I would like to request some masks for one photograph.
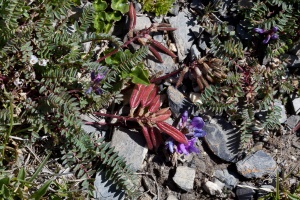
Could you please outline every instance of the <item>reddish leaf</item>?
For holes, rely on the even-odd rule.
[[[163,61],[159,53],[154,47],[150,46],[149,45],[149,49],[153,55],[157,58],[160,63],[163,63]]]
[[[157,142],[156,137],[154,132],[153,127],[151,127],[149,128],[150,132],[150,135],[152,142],[154,148],[158,147],[157,144]]]
[[[135,108],[138,107],[139,104],[141,99],[141,94],[143,90],[143,88],[146,86],[139,84],[137,84],[134,89],[131,96],[130,102],[130,106],[131,108]]]
[[[129,30],[133,30],[135,28],[136,24],[136,12],[133,4],[131,1],[129,8],[129,15],[130,23]]]
[[[182,133],[177,129],[165,122],[158,122],[156,123],[157,127],[170,136],[178,142],[180,143],[187,144],[188,142],[186,138],[183,133]]]
[[[147,100],[145,103],[145,107],[149,105],[153,100],[155,97],[157,93],[157,89],[158,88],[154,87]]]
[[[169,117],[170,119],[171,113],[171,111],[169,110],[163,114],[156,116],[152,118],[151,119],[152,122],[161,122],[167,120]]]
[[[150,150],[154,149],[153,148],[153,144],[152,144],[151,140],[147,127],[143,126],[142,127],[142,131],[146,140],[149,151]]]
[[[158,111],[154,114],[156,114],[156,116],[166,113],[169,109],[169,107],[165,108],[163,108]]]
[[[141,103],[142,107],[145,107],[149,97],[150,97],[150,95],[153,90],[155,86],[154,84],[149,84],[151,85],[146,86],[142,93],[141,98]]]
[[[160,43],[152,39],[150,43],[157,48],[163,52],[167,54],[173,58],[176,58],[177,56],[167,48]]]
[[[155,26],[159,27],[171,27],[171,25],[167,23],[160,23]]]
[[[177,29],[178,28],[166,27],[157,27],[157,30],[162,31],[173,31]]]
[[[158,96],[154,96],[156,97],[151,101],[148,111],[151,113],[155,113],[160,107],[160,95],[156,95]]]

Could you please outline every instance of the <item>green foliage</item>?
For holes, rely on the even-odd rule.
[[[123,14],[127,13],[129,9],[128,1],[126,0],[114,0],[108,1],[98,0],[94,0],[93,5],[95,10],[94,17],[94,29],[95,27],[97,33],[103,33],[101,32],[108,33],[114,24],[114,23],[121,20]]]
[[[37,170],[31,178],[25,176],[28,176],[24,167],[20,168],[16,176],[7,171],[2,171],[0,178],[0,195],[1,199],[6,199],[10,200],[17,199],[40,199],[47,193],[48,189],[51,184],[53,180],[49,180],[37,189],[36,184],[36,180],[35,180],[37,176],[45,165],[50,156],[50,154],[48,154],[48,155],[41,163]]]
[[[139,0],[140,3],[141,1],[143,8],[143,10],[147,12],[151,12],[155,13],[156,16],[163,15],[167,14],[167,13],[170,9],[174,2],[174,0],[159,0],[155,1],[149,0]]]
[[[95,174],[101,170],[105,171],[108,178],[112,180],[131,197],[136,191],[133,182],[133,174],[123,158],[118,155],[103,138],[95,138],[95,135],[85,133],[81,128],[83,123],[80,114],[97,111],[110,104],[119,102],[123,99],[120,93],[121,84],[130,81],[138,83],[149,83],[148,73],[140,63],[147,54],[147,48],[142,48],[135,53],[124,51],[120,48],[123,44],[117,37],[104,33],[93,33],[94,19],[94,6],[83,6],[82,12],[74,14],[72,10],[76,9],[77,2],[72,0],[54,1],[37,1],[3,0],[0,5],[0,66],[1,81],[0,110],[1,166],[4,172],[20,159],[19,151],[28,145],[43,151],[38,153],[43,154],[45,150],[52,152],[52,156],[57,156],[61,158],[58,163],[69,169],[74,178],[81,181],[73,182],[67,179],[57,182],[57,177],[45,177],[44,184],[38,186],[29,182],[27,188],[33,188],[29,192],[24,190],[21,195],[38,199],[45,195],[55,198],[85,199],[93,196],[93,183]],[[103,41],[109,43],[108,53],[117,47],[119,59],[104,66],[95,61],[98,52],[92,50]],[[5,175],[2,180],[2,195],[8,195],[25,199],[12,192],[22,183],[17,179]],[[100,96],[94,93],[86,94],[87,89],[95,84],[90,79],[92,70],[106,75],[97,85],[101,90]],[[127,1],[114,1],[110,3],[104,2],[112,9],[115,14],[120,16],[128,11]],[[31,182],[37,174],[30,174],[24,168],[25,181]],[[16,143],[13,138],[19,138],[21,142]],[[48,191],[49,186],[55,190]],[[114,18],[108,22],[115,22]]]
[[[298,7],[299,7],[299,1],[294,1],[272,0],[268,0],[264,1],[255,1],[250,8],[245,8],[241,10],[247,23],[247,27],[250,32],[255,28],[262,28],[268,30],[274,27],[279,27],[279,39],[274,42],[271,42],[267,47],[265,52],[268,57],[275,57],[286,52],[288,48],[292,45],[296,38],[299,27],[298,19],[300,15]]]
[[[280,101],[288,96],[286,95],[295,91],[295,87],[291,83],[291,78],[286,78],[286,70],[279,59],[291,47],[299,41],[299,1],[269,0],[255,0],[248,6],[243,7],[233,2],[227,5],[231,12],[227,12],[227,17],[219,13],[222,3],[216,0],[212,3],[208,3],[202,11],[198,19],[200,24],[205,30],[204,34],[210,38],[209,54],[224,61],[228,72],[226,80],[220,83],[212,85],[204,90],[200,97],[202,104],[198,105],[199,109],[203,110],[207,108],[216,113],[224,115],[240,129],[241,137],[241,141],[240,146],[242,150],[250,147],[252,137],[253,133],[257,133],[268,130],[274,131],[279,129],[280,108],[274,105],[275,101]],[[253,28],[261,28],[265,30],[269,30],[273,27],[278,27],[279,31],[275,33],[280,37],[277,39],[271,39],[267,44],[263,44],[263,40],[267,37],[267,33],[261,34],[254,32]],[[257,113],[263,113],[263,118],[257,118]],[[262,61],[268,59],[270,60],[262,65]]]

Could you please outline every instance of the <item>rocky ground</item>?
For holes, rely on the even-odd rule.
[[[300,144],[299,131],[293,131],[300,122],[300,98],[296,96],[291,96],[287,105],[283,106],[279,101],[278,105],[282,108],[281,123],[281,130],[275,133],[271,132],[266,132],[261,135],[255,135],[252,146],[248,152],[239,152],[238,145],[239,132],[224,118],[208,113],[204,116],[206,123],[204,129],[207,133],[206,138],[196,144],[201,153],[185,156],[177,154],[171,156],[163,146],[156,151],[149,151],[145,146],[143,135],[135,131],[122,128],[95,127],[85,126],[86,132],[99,131],[104,135],[111,138],[112,144],[126,159],[135,171],[139,178],[138,182],[141,195],[138,199],[143,200],[157,199],[170,200],[213,199],[239,199],[243,200],[254,199],[274,191],[276,184],[276,172],[281,172],[280,183],[291,189],[299,183],[300,178],[299,173]],[[168,46],[172,51],[177,52],[178,58],[176,62],[168,55],[161,53],[164,63],[158,63],[150,56],[146,63],[151,73],[163,75],[171,72],[179,68],[185,60],[199,57],[209,49],[207,34],[197,21],[197,11],[202,9],[201,1],[194,0],[190,3],[178,2],[166,17],[154,17],[150,15],[141,13],[141,5],[135,4],[138,15],[136,28],[141,29],[149,26],[154,22],[167,22],[178,29],[170,33],[158,33],[153,36],[154,39]],[[123,191],[117,191],[111,183],[106,181],[102,173],[98,175],[95,182],[99,199],[107,200],[124,199]],[[290,58],[286,65],[294,70],[299,70],[300,64],[300,47],[296,47],[285,56]],[[223,15],[229,15],[227,8],[230,4],[231,0],[223,2],[223,10],[218,11]],[[161,82],[162,86],[167,87],[173,84],[172,79]],[[234,29],[243,36],[243,30],[238,24]],[[85,116],[86,121],[100,120],[91,117]],[[121,106],[119,112],[126,112],[126,106]],[[194,92],[197,92],[197,88],[193,88]],[[175,123],[171,120],[170,125]],[[290,175],[285,177],[290,171]],[[184,90],[184,84],[181,89]]]

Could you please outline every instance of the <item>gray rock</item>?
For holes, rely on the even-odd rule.
[[[284,106],[285,105],[282,105],[281,101],[277,100],[275,100],[274,103],[274,105],[280,108],[280,117],[278,119],[281,124],[285,122],[287,119],[286,110]],[[264,110],[260,111],[256,113],[255,112],[255,117],[261,121],[262,122],[263,122],[268,119],[267,118],[268,111]]]
[[[161,63],[150,53],[147,58],[145,62],[146,62],[146,65],[149,69],[151,75],[155,75],[160,74],[160,76],[170,73],[178,69],[178,65],[176,65],[173,59],[173,58],[166,54],[161,52],[159,52],[160,55],[163,61],[163,63]],[[165,46],[166,46],[163,42],[162,44]]]
[[[238,199],[241,200],[252,200],[255,198],[253,197],[255,194],[255,190],[251,188],[243,187],[238,187],[236,190],[236,194]]]
[[[213,182],[214,183],[217,185],[218,185],[218,186],[222,191],[223,189],[225,185],[225,184],[218,179],[214,179]]]
[[[207,45],[205,41],[201,39],[200,38],[198,45],[201,50],[206,51],[207,47]]]
[[[123,191],[119,190],[116,189],[116,185],[111,181],[106,179],[105,176],[105,171],[102,171],[96,175],[94,184],[95,188],[94,195],[95,195],[95,199],[104,200],[121,200],[123,199],[125,195]]]
[[[105,136],[107,128],[108,127],[102,127],[95,125],[85,125],[84,122],[97,122],[99,121],[102,122],[106,121],[102,119],[101,120],[96,117],[92,115],[82,115],[80,116],[83,121],[83,124],[81,126],[82,130],[83,130],[87,133],[92,133],[99,134],[99,136]]]
[[[148,150],[145,146],[146,144],[143,134],[136,131],[132,131],[124,128],[119,128],[121,129],[115,129],[115,130],[113,134],[111,145],[115,147],[115,151],[119,151],[119,155],[123,156],[128,164],[131,164],[131,168],[136,171],[137,170],[141,170],[142,168],[142,164],[146,154],[147,154]]]
[[[166,200],[177,200],[179,199],[175,196],[171,194],[171,196],[170,194]]]
[[[151,22],[149,18],[144,16],[140,16],[142,17],[137,17],[136,20],[136,25],[134,31],[135,29],[135,31],[144,29],[146,26],[146,28],[150,27],[152,23]]]
[[[300,98],[295,98],[295,100],[294,98],[292,102],[295,113],[298,114],[300,113]]]
[[[136,13],[139,13],[141,11],[142,7],[143,6],[139,3],[135,3],[134,6],[135,4],[135,9]]]
[[[190,200],[194,199],[195,196],[193,194],[187,193],[182,193],[180,197],[180,200]]]
[[[176,16],[177,14],[178,16],[180,6],[178,5],[180,4],[175,4],[174,7],[173,5],[169,11],[169,13]]]
[[[194,37],[193,32],[192,34],[190,30],[195,24],[195,19],[187,9],[186,8],[183,12],[179,12],[178,16],[170,17],[168,21],[172,27],[177,28],[177,30],[171,32],[175,41],[177,48],[178,52],[178,56],[179,62],[183,61],[186,57],[188,53],[191,46],[192,46],[194,39]]]
[[[222,189],[217,184],[210,181],[208,181],[204,183],[203,188],[205,191],[211,195],[218,195],[222,194]]]
[[[163,16],[157,16],[153,18],[153,21],[156,23],[161,23],[163,20]]]
[[[300,67],[300,58],[298,56],[289,54],[283,54],[283,56],[282,60],[284,60],[284,64],[288,67],[290,67],[295,68]]]
[[[180,166],[176,168],[176,172],[173,178],[173,180],[178,186],[180,188],[186,191],[192,190],[193,188],[194,181],[195,177],[196,170],[193,168],[188,167],[184,166]]]
[[[224,160],[230,162],[236,162],[236,156],[238,152],[239,142],[239,137],[240,135],[237,129],[223,119],[219,117],[211,120],[211,123],[206,123],[202,130],[206,131],[208,133],[205,137],[204,140],[215,155]]]
[[[205,29],[201,26],[200,25],[196,25],[192,27],[191,30],[195,37],[195,38],[199,38],[201,34]]]
[[[157,32],[153,34],[153,39],[157,41],[162,43],[163,41],[163,36],[162,32]]]
[[[275,175],[277,170],[277,165],[273,158],[261,150],[260,150],[253,154],[248,156],[242,160],[236,163],[238,173],[242,175],[247,178],[260,178],[264,176],[265,175]]]
[[[291,53],[299,57],[300,57],[300,44],[298,44],[294,46],[290,51]]]
[[[286,124],[290,129],[292,129],[297,125],[300,120],[300,116],[298,115],[293,115],[291,116],[287,119]]]
[[[284,106],[281,101],[277,100],[275,100],[274,105],[280,107],[281,109],[279,121],[281,124],[285,122],[287,119],[286,110]]]
[[[201,58],[201,53],[198,49],[196,45],[194,44],[191,48],[190,58],[191,60],[195,60],[199,58]]]
[[[238,182],[238,178],[237,180],[233,175],[229,174],[228,170],[226,169],[222,169],[224,170],[217,170],[214,172],[214,176],[220,180],[221,181],[225,183],[226,188],[230,189],[231,190],[235,188]]]

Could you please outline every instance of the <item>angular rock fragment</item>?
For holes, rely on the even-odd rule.
[[[238,173],[242,175],[247,178],[261,178],[265,175],[274,175],[276,174],[277,166],[276,162],[273,159],[273,158],[261,150],[260,150],[255,153],[251,155],[248,156],[242,160],[236,163]]]
[[[194,181],[195,177],[196,170],[193,168],[188,167],[184,166],[181,166],[177,167],[175,175],[174,174],[173,180],[178,186],[180,188],[186,191],[192,190],[193,188]]]

